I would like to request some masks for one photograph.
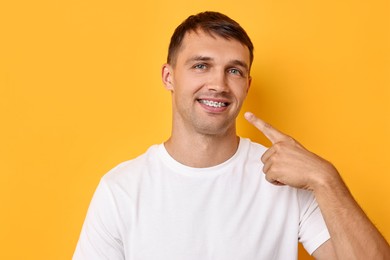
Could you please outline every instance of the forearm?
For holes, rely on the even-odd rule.
[[[333,249],[338,259],[343,260],[358,259],[371,260],[390,259],[390,248],[387,242],[371,222],[353,198],[336,169],[327,161],[315,154],[309,151],[294,139],[282,133],[260,119],[255,117],[252,113],[246,113],[244,117],[255,126],[272,142],[272,146],[264,153],[261,159],[264,164],[263,171],[266,175],[266,179],[273,184],[282,185],[288,185],[297,188],[311,190],[313,191],[326,223],[331,237],[331,247],[328,242],[325,249],[323,248],[316,252],[318,256],[323,259],[333,255]]]
[[[318,185],[314,191],[315,195],[331,236],[331,240],[338,259],[390,259],[390,248],[388,243],[372,223],[354,199],[346,186],[337,172]]]

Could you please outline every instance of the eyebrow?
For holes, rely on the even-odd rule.
[[[248,72],[249,70],[249,66],[244,61],[238,60],[233,60],[229,62],[231,63],[230,64],[237,66],[238,66],[245,68]]]
[[[205,56],[200,56],[200,55],[198,56],[194,56],[188,59],[185,63],[187,65],[193,63],[191,62],[204,61],[212,61],[213,59],[213,58]]]
[[[188,59],[185,63],[187,65],[193,63],[191,62],[204,61],[202,62],[209,61],[213,61],[214,59],[210,57],[198,55],[199,56],[194,56]],[[249,67],[247,63],[243,61],[239,60],[233,60],[229,61],[230,66],[231,65],[238,66],[245,68],[248,72],[249,71]]]

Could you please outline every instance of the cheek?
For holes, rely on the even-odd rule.
[[[205,81],[204,77],[191,74],[192,73],[188,73],[184,74],[183,72],[180,77],[176,77],[175,84],[177,88],[181,88],[185,91],[190,91],[195,89],[199,86],[203,84]]]
[[[233,90],[236,97],[241,100],[246,98],[247,94],[248,94],[249,86],[245,80],[245,82],[241,81],[239,82],[235,82]]]

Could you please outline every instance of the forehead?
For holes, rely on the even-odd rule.
[[[227,39],[217,35],[199,30],[197,31],[191,31],[186,33],[182,42],[180,49],[177,54],[177,62],[179,63],[184,62],[188,59],[194,56],[203,56],[222,61],[227,60],[240,60],[244,62],[249,66],[250,60],[250,55],[248,47],[235,39]]]

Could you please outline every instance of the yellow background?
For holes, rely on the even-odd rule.
[[[117,164],[144,152],[149,145],[162,142],[170,135],[170,94],[163,88],[160,78],[161,66],[165,61],[170,36],[176,26],[189,15],[204,10],[216,10],[227,14],[238,21],[247,31],[255,44],[255,60],[252,72],[254,80],[244,109],[252,111],[278,128],[293,136],[306,146],[334,163],[339,169],[355,197],[386,238],[390,240],[390,155],[390,28],[389,1],[374,0],[370,1],[337,0],[321,1],[222,0],[204,1],[162,0],[124,1],[61,0],[9,1],[3,0],[0,4],[0,232],[0,259],[70,259],[77,241],[89,202],[101,176]],[[238,125],[240,134],[267,145],[268,141],[242,119],[241,113]],[[301,252],[301,259],[310,259]]]

